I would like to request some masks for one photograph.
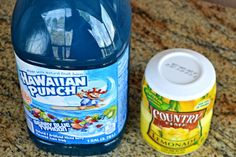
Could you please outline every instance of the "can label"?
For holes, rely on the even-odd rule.
[[[128,59],[129,57],[129,48],[127,48],[121,58],[113,64],[102,68],[87,70],[66,70],[50,69],[28,64],[16,56],[18,74],[21,88],[27,124],[30,131],[36,136],[47,141],[66,144],[93,144],[110,141],[116,137],[120,133],[124,126],[126,120],[127,110]]]
[[[177,155],[181,155],[189,153],[199,148],[203,144],[206,139],[208,135],[211,120],[213,111],[213,107],[215,98],[216,90],[216,84],[211,90],[211,91],[202,97],[195,100],[189,101],[177,101],[169,99],[159,95],[154,91],[150,87],[144,79],[143,84],[142,94],[141,111],[141,131],[144,138],[147,142],[157,150],[165,154]]]

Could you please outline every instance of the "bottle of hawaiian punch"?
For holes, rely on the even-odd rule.
[[[14,10],[12,24],[12,40],[14,48],[20,85],[22,94],[27,124],[30,136],[36,145],[40,148],[44,150],[56,153],[70,155],[92,155],[105,153],[112,150],[120,143],[126,121],[127,113],[128,68],[131,19],[131,10],[129,0],[49,0],[18,0]]]

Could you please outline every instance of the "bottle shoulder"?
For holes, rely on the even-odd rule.
[[[47,65],[56,65],[58,66],[63,65],[67,66],[78,65],[90,67],[91,66],[99,66],[113,62],[121,55],[122,51],[129,41],[130,27],[130,22],[131,15],[127,13],[127,19],[117,20],[118,13],[116,13],[110,5],[101,1],[97,1],[93,3],[78,1],[71,0],[69,1],[60,1],[60,2],[53,0],[49,2],[44,0],[40,1],[32,1],[32,3],[25,5],[24,11],[21,10],[23,6],[16,6],[13,16],[12,29],[12,41],[17,55],[21,58],[30,62]]]

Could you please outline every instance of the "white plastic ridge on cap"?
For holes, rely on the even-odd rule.
[[[171,49],[163,51],[155,55],[149,62],[146,68],[145,73],[145,78],[150,87],[157,93],[162,96],[168,98],[172,100],[181,101],[187,101],[197,99],[203,96],[209,92],[213,87],[216,81],[216,75],[214,67],[208,59],[202,55],[192,50],[186,49],[182,49],[178,48],[176,49]]]

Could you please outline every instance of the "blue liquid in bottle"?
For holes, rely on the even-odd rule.
[[[92,155],[105,153],[114,149],[120,143],[126,121],[127,113],[128,70],[129,50],[131,19],[131,10],[129,0],[17,0],[13,15],[12,26],[12,40],[15,52],[19,79],[22,93],[26,119],[30,136],[37,146],[44,150],[60,154],[71,155]]]

